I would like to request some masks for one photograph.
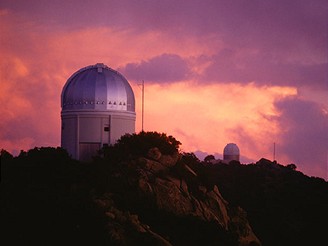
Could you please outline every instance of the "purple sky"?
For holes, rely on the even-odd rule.
[[[147,120],[148,130],[163,131],[173,135],[183,143],[184,150],[221,154],[226,143],[232,141],[237,143],[245,161],[258,159],[262,157],[271,158],[273,141],[277,143],[277,159],[283,164],[294,163],[306,174],[327,178],[328,131],[328,60],[328,2],[323,0],[310,1],[286,0],[268,1],[264,0],[242,1],[219,0],[185,1],[123,1],[95,1],[85,0],[45,1],[1,0],[0,5],[0,51],[2,55],[0,71],[2,114],[5,118],[0,125],[0,146],[13,152],[36,146],[60,145],[60,110],[59,99],[62,87],[69,76],[81,67],[102,62],[124,74],[134,87],[137,101],[140,95],[137,84],[142,80],[146,81],[148,97]],[[167,99],[167,106],[156,101]],[[151,95],[160,91],[163,98]]]

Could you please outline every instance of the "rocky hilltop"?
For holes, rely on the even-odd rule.
[[[285,166],[264,159],[244,166],[238,162],[212,164],[208,162],[198,160],[194,154],[181,152],[179,148],[180,142],[171,136],[154,132],[141,133],[123,136],[115,145],[106,147],[91,162],[81,162],[71,159],[64,149],[45,147],[22,151],[16,158],[5,150],[1,150],[0,223],[2,234],[2,240],[10,245],[162,245],[266,245],[320,245],[325,239],[325,224],[328,219],[328,183],[321,178],[309,177],[298,171],[295,163]]]
[[[177,152],[171,155],[164,155],[155,147],[148,150],[146,157],[140,157],[136,160],[126,164],[129,174],[128,176],[121,170],[115,174],[112,180],[125,180],[125,184],[119,183],[120,189],[125,186],[126,193],[124,198],[123,207],[129,207],[128,211],[135,211],[127,213],[120,210],[114,205],[115,196],[121,196],[118,192],[108,193],[96,199],[97,204],[104,210],[109,222],[109,232],[115,242],[121,245],[145,240],[153,245],[198,245],[202,244],[221,245],[260,245],[260,242],[253,232],[248,222],[245,211],[239,207],[230,207],[228,202],[222,197],[217,186],[210,190],[200,184],[196,173],[181,159],[181,155]],[[190,232],[186,231],[186,227],[190,227]],[[129,230],[124,230],[129,223]],[[210,231],[203,232],[206,227]]]
[[[19,244],[48,245],[68,244],[75,245],[262,245],[248,222],[246,213],[240,206],[231,206],[222,196],[217,186],[205,187],[189,162],[194,159],[179,151],[179,142],[172,137],[157,133],[142,133],[122,137],[116,145],[104,148],[102,153],[89,162],[85,163],[71,159],[62,148],[36,148],[22,153],[15,158],[3,149],[1,153],[1,226],[4,236],[3,240],[15,245]]]

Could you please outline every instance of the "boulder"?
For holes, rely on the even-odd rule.
[[[163,171],[167,171],[168,169],[168,168],[160,163],[160,162],[152,160],[142,157],[141,156],[138,160],[137,165],[144,170],[148,171],[152,173],[158,173]]]
[[[163,165],[167,167],[171,167],[175,166],[180,158],[180,154],[177,152],[171,155],[161,155],[161,156],[158,161]]]

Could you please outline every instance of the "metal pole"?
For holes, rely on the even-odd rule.
[[[144,79],[142,82],[142,132],[144,132]]]
[[[273,148],[274,146],[273,151],[273,161],[275,161],[275,156],[276,152],[275,154],[276,151],[275,147],[275,143],[274,141],[274,145]]]
[[[142,93],[142,130],[140,131],[144,132],[144,81],[143,79],[141,84],[136,84],[139,86],[141,85]]]

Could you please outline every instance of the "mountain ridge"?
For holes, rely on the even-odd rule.
[[[227,164],[210,165],[197,159],[193,153],[180,153],[179,148],[180,142],[171,136],[154,132],[123,136],[116,145],[104,148],[101,153],[90,162],[81,162],[71,159],[65,150],[58,148],[37,148],[21,153],[18,157],[14,157],[4,150],[1,151],[1,226],[4,230],[5,237],[14,244],[28,242],[37,245],[53,245],[65,242],[83,245],[263,245],[290,245],[321,242],[324,236],[324,229],[319,224],[328,218],[326,209],[328,189],[327,182],[319,178],[311,178],[297,171],[292,166],[286,167],[264,159],[249,165],[241,165],[238,161]]]

